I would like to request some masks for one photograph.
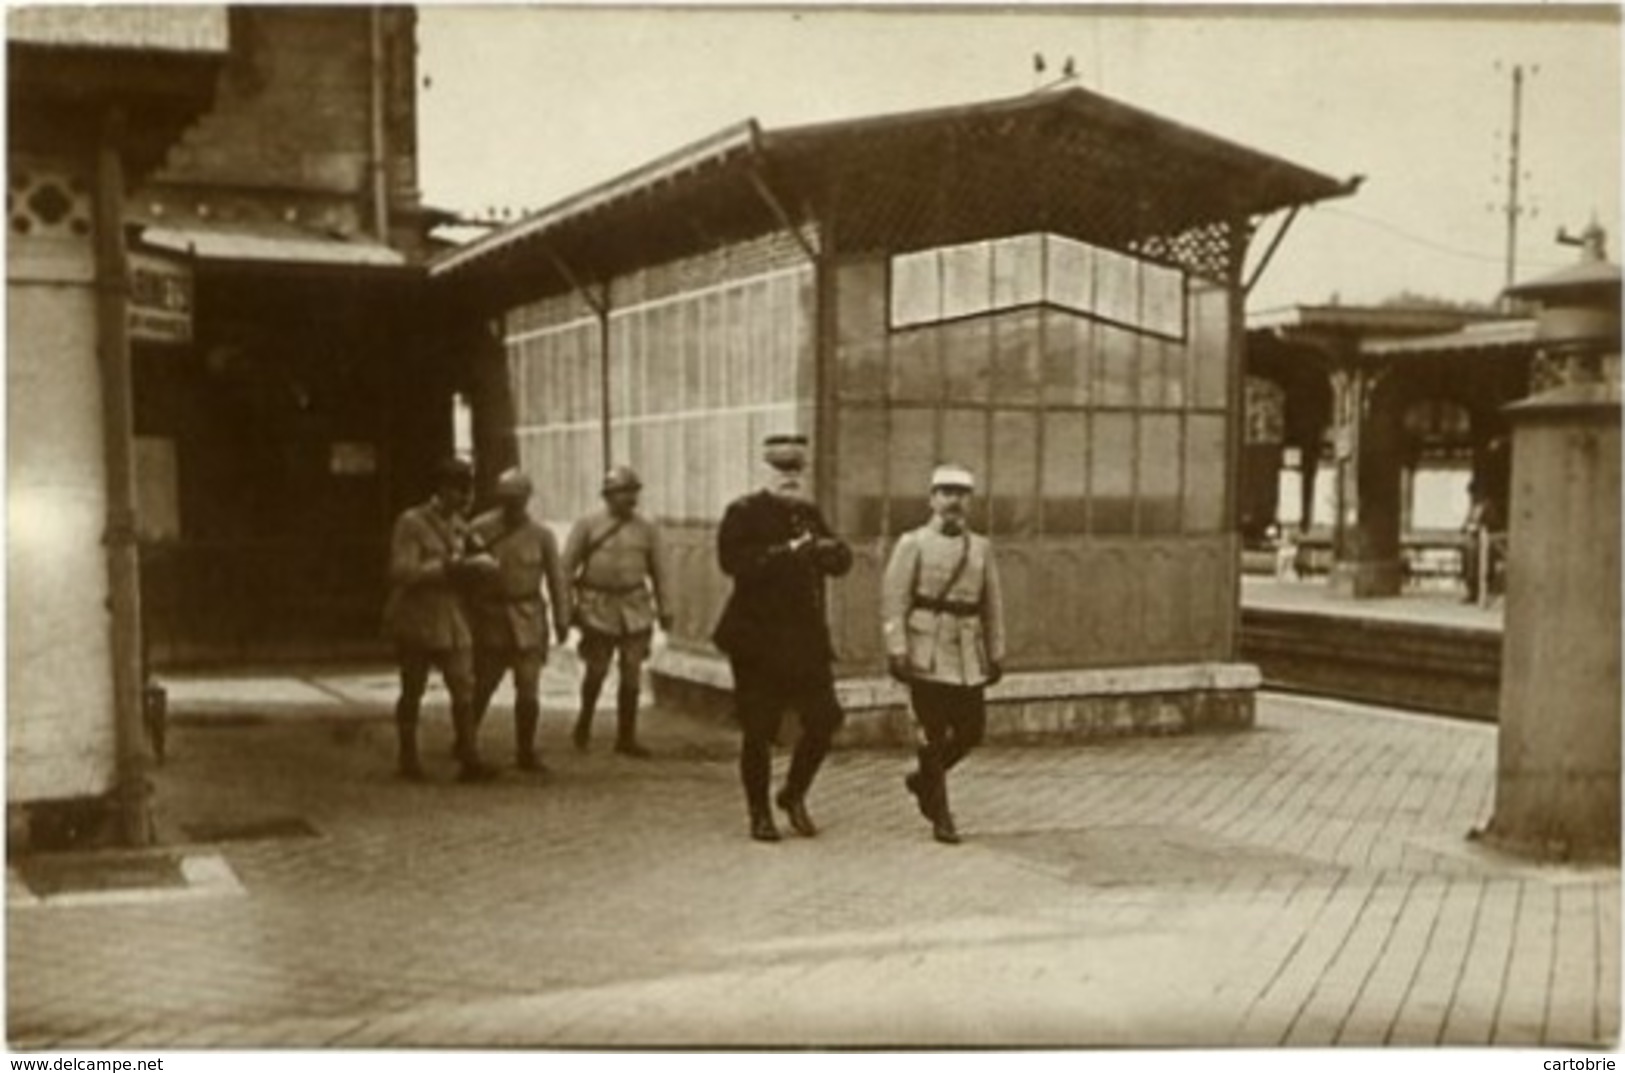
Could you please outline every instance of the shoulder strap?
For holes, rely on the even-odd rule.
[[[970,538],[968,530],[962,533],[960,555],[950,575],[934,598],[937,601],[945,600],[949,593],[963,576],[968,564],[970,553]]]
[[[577,579],[584,576],[593,556],[626,525],[629,519],[625,518],[615,519],[611,526],[597,537],[589,541],[583,550],[576,574]]]

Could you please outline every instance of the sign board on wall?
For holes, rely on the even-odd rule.
[[[190,344],[193,337],[194,284],[190,266],[183,262],[145,252],[132,251],[129,255],[129,289],[128,304],[129,334],[132,341],[178,345]]]

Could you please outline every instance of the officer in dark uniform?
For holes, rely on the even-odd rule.
[[[738,719],[743,731],[740,771],[749,812],[751,837],[761,841],[780,840],[768,801],[771,773],[771,752],[785,708],[796,708],[802,727],[784,787],[775,799],[798,834],[812,838],[818,830],[806,808],[806,795],[844,717],[836,698],[831,666],[834,656],[826,619],[824,578],[845,575],[853,565],[850,548],[833,534],[817,507],[807,498],[808,443],[803,435],[774,435],[763,444],[770,477],[766,488],[736,500],[727,508],[718,533],[719,566],[735,583],[713,638],[731,663]]]

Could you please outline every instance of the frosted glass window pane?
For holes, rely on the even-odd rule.
[[[886,453],[888,495],[891,533],[897,533],[921,524],[928,514],[926,506],[930,472],[937,459],[935,443],[935,412],[923,409],[894,409],[891,414],[891,432]]]
[[[942,318],[942,298],[940,268],[937,250],[919,252],[893,257],[891,264],[891,324],[896,327],[932,322]]]
[[[1100,373],[1099,400],[1102,405],[1112,407],[1131,407],[1137,404],[1139,393],[1138,379],[1141,373],[1139,365],[1139,338],[1127,329],[1100,323],[1096,327],[1097,355]]]
[[[1037,414],[1029,411],[995,412],[993,419],[993,468],[985,482],[992,507],[992,526],[996,533],[1030,533],[1036,530],[1038,474]]]
[[[1181,479],[1181,418],[1174,415],[1145,415],[1139,421],[1139,480],[1138,484],[1139,532],[1143,534],[1171,534],[1179,531]]]
[[[878,535],[882,529],[887,473],[886,412],[878,408],[846,407],[841,414],[837,465],[839,480],[836,528],[844,534],[861,537]]]
[[[989,312],[992,302],[992,246],[986,242],[947,248],[941,250],[943,284],[942,316],[947,319]]]
[[[1182,337],[1184,333],[1184,277],[1180,271],[1160,265],[1145,264],[1142,275],[1141,320],[1146,330],[1172,337]]]
[[[1045,242],[1047,272],[1045,297],[1048,302],[1082,313],[1092,312],[1094,304],[1093,294],[1095,263],[1095,250],[1083,244],[1057,235],[1046,235]]]
[[[1099,317],[1122,325],[1137,325],[1138,319],[1139,261],[1111,250],[1098,250],[1096,256],[1096,287],[1093,311]]]
[[[932,330],[921,330],[893,335],[890,341],[889,396],[892,400],[910,402],[930,402],[941,398],[943,385],[937,353],[939,333]]]
[[[1043,529],[1049,533],[1080,533],[1085,531],[1088,451],[1088,430],[1086,414],[1075,412],[1050,412],[1044,418],[1043,466],[1041,479],[1044,504]]]
[[[1227,403],[1227,331],[1228,309],[1226,294],[1220,289],[1208,289],[1201,292],[1194,302],[1190,358],[1193,368],[1193,405],[1199,408],[1224,408]]]
[[[1025,309],[1002,315],[992,321],[993,337],[993,401],[1002,404],[1029,404],[1038,402],[1040,382],[1040,328],[1041,310]]]
[[[986,401],[989,396],[993,367],[993,321],[989,318],[974,319],[946,324],[932,331],[941,341],[946,394],[949,401]]]
[[[1132,414],[1102,412],[1092,416],[1090,460],[1092,528],[1095,532],[1105,534],[1127,534],[1133,532],[1135,426]]]
[[[1035,304],[1043,299],[1044,242],[1041,235],[1024,235],[1001,240],[994,244],[993,259],[994,286],[993,307],[1003,309],[1018,305]]]
[[[1225,484],[1226,440],[1226,417],[1215,415],[1193,415],[1187,419],[1186,468],[1184,480],[1184,502],[1183,525],[1186,532],[1199,533],[1218,532],[1225,528],[1223,513]]]

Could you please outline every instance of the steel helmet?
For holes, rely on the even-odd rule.
[[[495,490],[496,497],[502,499],[528,500],[533,493],[533,486],[529,477],[520,468],[514,467],[502,472],[497,479]]]
[[[601,491],[606,494],[621,491],[636,491],[642,488],[641,482],[637,474],[631,467],[624,465],[615,465],[605,475],[602,482]]]

